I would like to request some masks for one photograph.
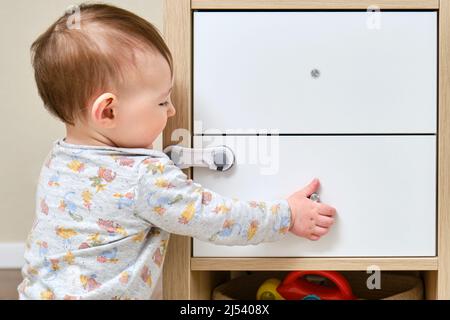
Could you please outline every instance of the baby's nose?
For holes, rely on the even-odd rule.
[[[176,114],[176,110],[172,104],[168,110],[168,117],[171,117],[175,115]]]

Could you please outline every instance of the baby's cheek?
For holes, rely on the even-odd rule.
[[[134,131],[134,134],[139,136],[141,140],[142,139],[146,139],[151,140],[156,138],[161,132],[164,128],[166,124],[166,117],[164,113],[164,108],[158,107],[146,106],[137,109],[138,112],[134,112],[132,116],[132,120],[128,122],[130,122],[130,126],[129,130]]]
[[[147,115],[143,114],[138,114],[136,113],[126,119],[122,124],[122,132],[123,136],[125,136],[129,139],[131,139],[135,141],[145,139],[146,133],[148,130],[150,120]]]
[[[142,117],[137,121],[140,121],[139,125],[139,129],[141,137],[144,137],[152,142],[161,133],[164,128],[166,123],[164,118],[159,112],[153,112],[144,117]]]
[[[154,119],[150,120],[146,127],[146,130],[150,136],[154,139],[156,139],[158,135],[162,132],[166,125],[166,121],[165,118],[161,117],[156,118],[156,116]]]
[[[160,131],[161,131],[165,128],[167,121],[167,115],[164,113],[163,115],[162,113],[159,119],[158,126]]]

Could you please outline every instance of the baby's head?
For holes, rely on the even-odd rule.
[[[103,4],[81,4],[74,14],[67,13],[59,19],[32,44],[32,59],[38,90],[46,108],[66,124],[68,135],[72,135],[73,140],[81,143],[88,141],[95,143],[132,148],[148,148],[165,127],[167,118],[176,114],[170,98],[170,93],[173,83],[173,70],[171,53],[155,27],[147,21],[126,10]]]

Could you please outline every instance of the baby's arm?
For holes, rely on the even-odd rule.
[[[246,201],[228,198],[220,195],[211,190],[205,188],[191,180],[167,158],[149,158],[141,163],[137,200],[137,210],[136,214],[148,222],[171,233],[191,236],[200,240],[213,242],[217,244],[234,245],[244,245],[275,241],[279,240],[290,230],[293,219],[289,205],[288,200],[266,201]]]

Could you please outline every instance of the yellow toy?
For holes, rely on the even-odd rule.
[[[256,299],[259,300],[286,300],[278,293],[277,288],[281,282],[279,279],[273,278],[271,278],[267,280],[258,288]]]

